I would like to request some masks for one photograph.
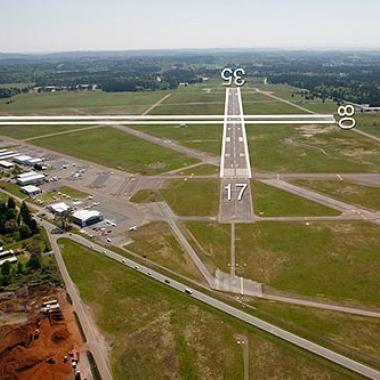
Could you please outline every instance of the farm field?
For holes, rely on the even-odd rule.
[[[237,334],[245,335],[250,346],[249,355],[249,371],[261,377],[276,377],[302,379],[312,376],[318,376],[325,379],[344,379],[348,375],[355,376],[341,369],[258,331],[198,302],[191,300],[185,295],[167,288],[164,284],[158,284],[142,275],[111,261],[90,250],[68,240],[60,239],[60,244],[65,262],[72,278],[78,287],[82,298],[90,307],[96,322],[106,339],[108,345],[111,349],[111,367],[115,379],[134,378],[145,378],[154,372],[160,380],[175,375],[182,378],[202,378],[206,372],[210,378],[230,378],[243,376],[243,358],[242,349],[236,342]]]
[[[91,130],[33,140],[33,144],[86,160],[92,161],[108,167],[123,170],[134,173],[139,173],[147,175],[153,175],[183,167],[197,162],[197,160],[174,151],[140,139],[118,130],[111,128],[99,128],[101,129]],[[72,144],[73,136],[75,136],[75,144]]]

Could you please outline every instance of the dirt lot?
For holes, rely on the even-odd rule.
[[[50,380],[61,380],[72,379],[73,373],[69,352],[75,349],[84,356],[85,352],[84,344],[77,326],[71,306],[66,300],[65,291],[56,289],[51,285],[43,285],[35,288],[22,288],[15,292],[0,293],[0,380],[26,379],[31,380],[43,379]],[[54,321],[39,313],[42,302],[53,298],[58,299],[61,308],[63,319]]]

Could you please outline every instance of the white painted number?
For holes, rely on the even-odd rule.
[[[354,106],[350,105],[345,105],[347,106],[340,106],[338,109],[338,114],[341,118],[338,123],[340,128],[348,130],[354,128],[356,125],[356,120],[351,116],[354,116],[355,112],[355,110]]]
[[[245,79],[243,78],[245,74],[245,70],[242,68],[238,68],[233,71],[232,69],[227,67],[222,70],[221,75],[221,76],[224,81],[224,85],[229,86],[233,83],[237,86],[242,87],[245,83]]]
[[[236,184],[235,186],[237,190],[240,190],[237,197],[237,200],[240,201],[242,200],[244,193],[248,185],[246,184]],[[225,190],[227,191],[227,200],[230,201],[232,200],[232,186],[233,185],[229,184],[225,186]]]
[[[238,201],[241,201],[245,191],[247,187],[247,184],[236,184],[236,188],[241,188],[241,189],[238,196]]]
[[[231,184],[229,184],[225,186],[225,190],[227,191],[227,200],[230,201],[231,201],[232,195]]]

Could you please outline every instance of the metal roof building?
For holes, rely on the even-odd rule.
[[[72,216],[73,218],[73,222],[81,227],[83,227],[91,225],[103,220],[103,216],[99,211],[95,210],[81,210],[74,212]]]

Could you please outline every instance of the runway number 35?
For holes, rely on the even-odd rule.
[[[238,201],[241,201],[243,197],[245,191],[247,187],[247,184],[236,184],[236,189],[239,190],[237,198]],[[233,185],[229,184],[225,186],[225,189],[227,193],[227,200],[230,201],[232,200],[232,186]]]
[[[233,83],[237,86],[242,87],[245,83],[245,79],[243,78],[245,75],[245,70],[242,68],[238,68],[234,70],[231,70],[233,69],[227,67],[222,70],[221,75],[222,79],[225,80],[223,84],[229,86]]]
[[[354,128],[356,125],[356,121],[353,117],[355,113],[355,109],[354,106],[350,105],[346,105],[344,106],[340,106],[338,109],[338,115],[341,117],[338,123],[340,128],[348,130]]]

